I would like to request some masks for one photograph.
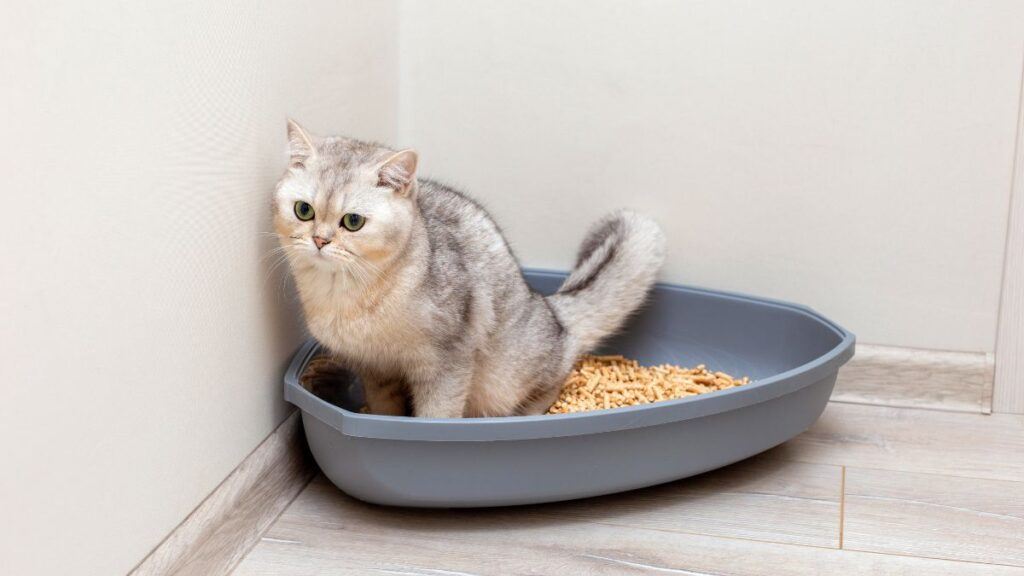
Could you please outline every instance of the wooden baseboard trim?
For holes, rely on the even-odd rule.
[[[316,469],[305,442],[300,415],[296,412],[291,415],[264,441],[156,548],[131,572],[128,576],[174,576],[197,575],[210,576],[228,574],[259,540],[261,536],[313,477]]]
[[[855,357],[841,369],[832,400],[839,402],[982,413],[991,413],[994,366],[994,356],[988,353],[954,352],[862,344],[858,344]]]

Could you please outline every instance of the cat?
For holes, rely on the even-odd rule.
[[[606,216],[591,227],[580,248],[575,266],[556,294],[544,297],[527,286],[519,264],[497,225],[479,203],[442,184],[417,177],[418,153],[342,137],[313,137],[291,119],[288,123],[288,166],[274,193],[274,225],[295,281],[309,331],[328,351],[356,372],[364,384],[368,410],[375,414],[447,418],[542,414],[553,403],[577,356],[595,347],[605,337],[615,332],[646,298],[664,258],[665,239],[658,225],[651,219],[625,209]]]

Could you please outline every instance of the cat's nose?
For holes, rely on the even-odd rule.
[[[322,249],[326,245],[330,243],[330,240],[323,238],[319,236],[314,236],[313,240],[315,244],[318,249]]]

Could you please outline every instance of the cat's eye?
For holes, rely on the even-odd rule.
[[[302,221],[310,221],[315,215],[313,207],[309,203],[302,201],[297,201],[294,206],[294,211],[297,218]]]
[[[341,220],[341,225],[346,229],[350,231],[357,231],[362,228],[365,223],[365,217],[356,213],[346,213]]]

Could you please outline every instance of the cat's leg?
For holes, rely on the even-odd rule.
[[[467,368],[450,367],[440,373],[421,378],[412,386],[413,415],[417,417],[438,418],[460,418],[464,416],[472,378],[472,370]]]
[[[316,396],[336,406],[343,406],[347,399],[346,390],[353,377],[352,373],[343,362],[328,355],[314,357],[307,365],[300,379],[301,384]]]
[[[545,413],[558,398],[561,389],[560,385],[556,384],[537,388],[529,394],[516,410],[517,415],[539,415]]]
[[[383,415],[406,416],[408,411],[408,394],[405,384],[399,379],[364,375],[362,379],[367,406],[370,413]]]

